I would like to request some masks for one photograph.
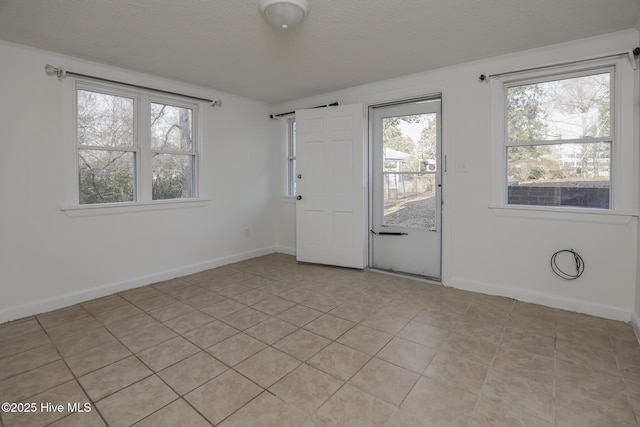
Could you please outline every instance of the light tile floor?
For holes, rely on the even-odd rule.
[[[1,412],[0,427],[29,426],[287,426],[364,427],[461,426],[638,426],[640,418],[640,346],[629,324],[439,286],[375,272],[297,264],[293,257],[275,254],[136,289],[0,325],[0,402],[28,403],[35,412]],[[90,412],[69,412],[68,403],[89,404]]]

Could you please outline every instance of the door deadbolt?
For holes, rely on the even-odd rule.
[[[302,174],[298,174],[297,177],[298,179],[302,179]]]
[[[300,195],[299,195],[295,198],[298,200],[302,200],[302,196]]]

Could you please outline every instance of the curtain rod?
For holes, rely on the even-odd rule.
[[[292,114],[296,113],[294,112],[296,111],[292,111],[290,112],[277,114],[275,115],[270,115],[269,117],[272,119],[276,119],[276,118]],[[311,107],[310,109],[314,109],[327,107],[334,106],[338,106],[339,104],[338,102],[334,102],[329,104],[321,105],[315,107]]]
[[[192,99],[206,102],[213,107],[222,107],[222,100],[212,100],[205,98],[197,97],[180,93],[139,85],[113,80],[95,76],[63,70],[50,64],[45,64],[45,71],[47,75],[56,75],[60,80],[68,75],[92,79],[104,82],[112,83],[140,89],[152,91],[160,93]]]
[[[633,50],[597,57],[581,60],[577,60],[543,66],[529,68],[488,75],[482,74],[479,76],[479,80],[483,82],[491,78],[501,77],[524,72],[535,71],[550,68],[576,64],[584,62],[611,58],[623,56],[627,56],[632,64],[633,68],[636,69],[635,58],[640,56],[640,47],[633,48]]]

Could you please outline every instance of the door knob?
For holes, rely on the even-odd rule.
[[[302,196],[300,195],[299,195],[295,198],[298,200],[302,200]]]

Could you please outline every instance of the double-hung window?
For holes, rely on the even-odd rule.
[[[143,202],[174,199],[192,199],[197,197],[197,181],[198,147],[196,131],[197,105],[186,103],[181,99],[159,97],[152,93],[78,82],[75,89],[76,99],[76,143],[78,204],[83,205],[130,202]]]
[[[619,222],[637,214],[637,157],[634,139],[636,73],[633,62],[624,55],[613,55],[606,57],[554,66],[533,68],[489,76],[492,104],[491,207],[496,215],[508,215],[556,218],[560,215],[568,218],[610,222]]]
[[[612,171],[612,148],[615,143],[615,128],[612,124],[615,116],[613,97],[615,74],[613,68],[601,68],[504,83],[504,118],[507,197],[507,204],[609,209],[611,205]]]

